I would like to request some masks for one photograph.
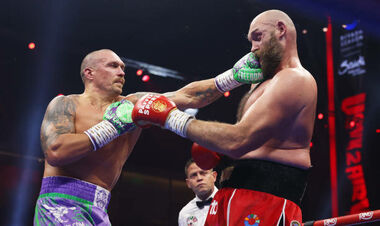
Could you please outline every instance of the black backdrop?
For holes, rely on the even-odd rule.
[[[370,209],[379,209],[379,197],[375,190],[379,188],[379,168],[375,159],[379,144],[379,134],[374,131],[380,127],[378,116],[379,108],[379,72],[378,56],[380,39],[378,26],[379,18],[377,11],[379,4],[375,1],[313,1],[264,1],[243,0],[195,1],[173,0],[159,1],[143,0],[135,1],[81,0],[53,1],[43,0],[29,1],[19,0],[13,1],[5,0],[0,3],[0,72],[2,80],[0,87],[0,174],[2,179],[0,189],[0,219],[5,223],[18,221],[26,225],[31,221],[42,174],[42,154],[39,144],[39,128],[47,103],[58,94],[81,93],[83,89],[79,74],[80,61],[88,51],[109,47],[121,56],[176,70],[184,74],[186,81],[151,76],[150,83],[143,83],[135,74],[135,69],[127,68],[125,94],[141,91],[152,91],[163,92],[175,90],[192,81],[211,77],[225,70],[250,49],[246,34],[251,18],[267,9],[276,8],[286,11],[294,20],[298,33],[298,47],[302,63],[314,76],[318,84],[318,111],[327,115],[325,36],[321,29],[327,25],[326,15],[331,15],[335,29],[358,18],[366,35],[366,47],[367,73],[362,82],[363,91],[367,92],[363,139],[363,158],[369,164],[364,165]],[[159,128],[152,128],[143,132],[132,154],[125,164],[124,171],[113,193],[109,214],[114,225],[175,225],[179,209],[193,196],[184,184],[183,165],[190,155],[191,142]],[[311,152],[313,168],[302,207],[305,221],[331,217],[327,118],[326,117],[316,122]],[[221,121],[231,123],[235,121],[236,108],[242,95],[247,91],[248,87],[241,87],[216,103],[200,110],[197,117],[201,119]],[[33,40],[37,46],[33,51],[27,49],[27,44]],[[302,29],[307,29],[308,33],[302,34]]]

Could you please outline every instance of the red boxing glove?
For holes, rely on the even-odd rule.
[[[150,124],[156,124],[154,125],[164,126],[166,121],[167,117],[172,110],[176,109],[175,103],[164,96],[157,94],[147,94],[138,100],[135,105],[132,112],[132,119],[138,126],[142,127],[146,127]]]
[[[221,155],[206,148],[196,143],[193,143],[191,151],[191,154],[194,161],[200,168],[204,170],[208,170],[213,168],[219,163],[221,159]]]
[[[183,137],[186,137],[186,132],[187,126],[189,119],[194,117],[190,115],[177,109],[175,103],[164,96],[159,94],[147,94],[138,100],[135,105],[132,111],[132,119],[135,124],[141,127],[146,127],[152,124],[161,126],[174,132]]]

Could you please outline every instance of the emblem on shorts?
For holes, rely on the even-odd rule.
[[[102,189],[97,188],[95,194],[94,201],[94,205],[96,206],[104,209],[106,207],[108,196],[106,192]]]
[[[186,221],[187,226],[194,226],[197,221],[198,223],[198,219],[194,216],[191,216],[187,218]]]
[[[215,215],[217,214],[218,206],[218,202],[215,200],[214,199],[210,206],[210,209],[209,214],[211,215]]]
[[[244,226],[259,226],[260,220],[258,216],[254,214],[252,214],[248,215],[248,216],[244,218]]]
[[[59,222],[59,223],[63,223],[68,222],[67,216],[64,215],[70,215],[69,210],[73,211],[77,208],[73,207],[69,207],[59,206],[56,207],[47,205],[48,204],[42,204],[42,208],[43,206],[47,211],[50,214],[54,216],[55,220]],[[67,220],[64,220],[65,219]]]
[[[298,220],[293,220],[292,222],[291,220],[290,226],[301,226],[300,222],[296,221]]]
[[[152,109],[157,112],[162,112],[167,108],[167,104],[166,103],[159,100],[155,101],[152,104]]]

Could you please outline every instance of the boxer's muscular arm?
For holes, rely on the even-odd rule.
[[[220,98],[224,94],[217,90],[215,85],[214,78],[210,79],[193,82],[176,91],[172,92],[165,93],[164,95],[173,101],[176,105],[178,109],[182,110],[188,108],[201,108],[210,104]]]
[[[167,97],[173,101],[176,105],[178,109],[183,110],[189,108],[200,108],[208,105],[216,100],[223,95],[215,86],[214,78],[209,79],[198,81],[193,82],[176,91],[162,94]],[[134,94],[128,95],[127,98],[134,103],[148,92],[139,92]]]
[[[53,166],[61,166],[75,161],[85,156],[90,153],[92,149],[92,145],[87,135],[83,134],[76,134],[75,131],[74,121],[75,115],[76,105],[72,98],[64,96],[59,96],[51,101],[46,111],[41,127],[40,140],[41,138],[41,145],[46,159],[49,164]]]
[[[262,95],[247,111],[239,122],[233,125],[224,123],[212,122],[197,120],[191,121],[187,129],[187,137],[199,144],[217,152],[227,155],[234,158],[238,158],[250,151],[257,149],[272,137],[273,133],[278,133],[285,124],[291,120],[293,120],[311,98],[310,92],[314,89],[310,86],[310,82],[306,82],[304,77],[298,74],[290,74],[285,72],[273,79],[272,84],[268,86]]]

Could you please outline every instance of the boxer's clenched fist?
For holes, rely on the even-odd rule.
[[[125,99],[112,103],[106,110],[102,121],[84,132],[89,138],[93,146],[93,150],[95,151],[99,149],[113,140],[119,136],[127,132],[132,130],[136,127],[131,118],[131,113],[133,108],[133,104],[129,101]]]
[[[252,53],[249,53],[243,57],[237,62],[235,64],[232,69],[233,75],[235,80],[242,83],[252,84],[257,83],[263,81],[264,77],[263,76],[262,70],[261,70],[259,61],[256,55]]]
[[[194,161],[200,168],[204,170],[208,170],[213,168],[218,165],[218,164],[221,160],[221,155],[206,148],[196,143],[193,143],[191,151],[191,155]]]
[[[194,117],[190,115],[177,109],[175,103],[164,96],[159,94],[147,94],[138,100],[135,105],[132,112],[132,119],[137,125],[141,127],[145,127],[148,125],[157,125],[163,127],[172,131],[185,138],[186,134],[187,122]]]
[[[215,85],[217,89],[221,92],[225,92],[233,89],[245,83],[248,84],[253,84],[261,82],[265,79],[264,78],[260,64],[258,58],[252,53],[248,53],[238,61],[235,64],[232,69],[229,70],[215,77]]]

